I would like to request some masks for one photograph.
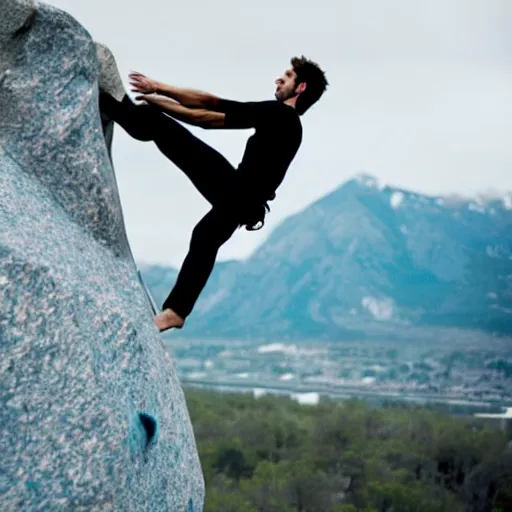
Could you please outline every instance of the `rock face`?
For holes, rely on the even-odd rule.
[[[98,80],[114,85],[121,83],[113,77],[99,77],[100,71],[116,71],[105,48],[94,43],[86,30],[68,14],[52,7],[23,0],[0,0],[0,239],[0,378],[2,393],[0,420],[0,501],[2,510],[198,511],[203,509],[204,483],[185,400],[172,362],[161,342],[128,245],[117,188],[98,108]],[[104,128],[113,128],[104,120]]]

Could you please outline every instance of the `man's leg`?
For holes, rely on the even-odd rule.
[[[118,123],[132,136],[140,140],[153,140],[164,155],[183,171],[207,200],[212,204],[213,208],[195,227],[192,234],[189,251],[182,266],[176,284],[164,303],[162,312],[155,318],[155,322],[161,331],[174,327],[182,327],[185,319],[191,312],[213,269],[219,248],[228,240],[240,224],[240,204],[237,192],[237,172],[222,155],[196,137],[188,130],[173,119],[163,114],[152,107],[134,105],[126,95],[121,103],[106,94],[100,101],[100,108],[109,117]]]
[[[193,230],[188,253],[184,261],[173,289],[164,303],[162,312],[154,320],[161,332],[173,327],[182,328],[185,319],[191,312],[213,269],[219,248],[230,238],[239,225],[237,210],[226,209],[214,207],[199,222]]]
[[[228,189],[233,186],[236,171],[227,159],[210,146],[191,133],[188,129],[173,119],[149,105],[136,105],[126,95],[121,102],[103,92],[100,96],[100,110],[108,117],[120,125],[129,135],[138,140],[145,141],[153,141],[164,155],[186,174],[205,199],[213,205],[226,200]]]

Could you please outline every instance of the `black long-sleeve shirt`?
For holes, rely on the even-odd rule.
[[[253,195],[265,200],[272,199],[275,191],[281,183],[302,142],[302,126],[300,118],[295,109],[278,100],[272,100],[256,102],[243,102],[221,99],[218,104],[216,110],[225,113],[225,129],[247,129],[254,128],[255,132],[248,140],[242,160],[238,167],[242,183],[246,186],[251,188]]]

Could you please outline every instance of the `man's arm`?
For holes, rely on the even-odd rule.
[[[206,129],[223,128],[225,125],[225,114],[220,112],[216,112],[201,108],[190,108],[169,99],[157,96],[144,96],[137,97],[137,99],[146,101],[160,108],[163,112],[180,121]]]
[[[245,129],[256,128],[260,126],[272,124],[276,121],[277,105],[277,101],[269,101],[243,102],[218,98],[209,109],[225,114],[225,120],[224,124],[226,128],[233,129]]]
[[[131,81],[132,91],[144,94],[151,94],[155,93],[172,99],[186,107],[193,108],[213,109],[220,100],[217,96],[209,93],[197,90],[178,87],[166,84],[149,78],[137,72],[132,72],[129,76]]]
[[[133,91],[145,95],[155,93],[166,96],[176,101],[185,107],[213,111],[211,114],[201,113],[208,127],[221,127],[239,129],[255,128],[260,125],[270,123],[275,116],[277,101],[244,102],[222,99],[212,94],[190,89],[186,89],[164,84],[148,78],[139,73],[133,72],[129,75],[132,81]],[[225,115],[222,126],[209,122],[210,116],[215,112],[221,113]],[[167,108],[168,104],[163,103],[161,106]],[[176,112],[176,106],[169,106]],[[215,117],[216,121],[221,118]],[[145,99],[144,96],[138,99]]]

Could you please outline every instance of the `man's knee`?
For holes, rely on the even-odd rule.
[[[230,238],[239,224],[237,211],[224,208],[214,208],[193,228],[191,244],[196,245],[205,250],[211,249],[216,250]]]

